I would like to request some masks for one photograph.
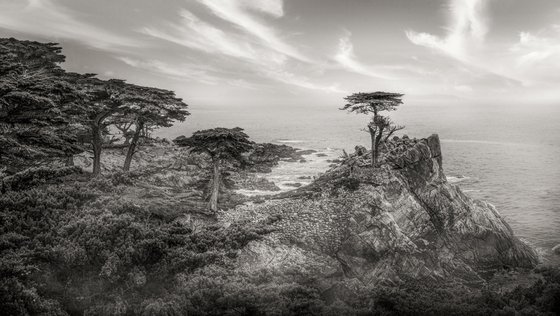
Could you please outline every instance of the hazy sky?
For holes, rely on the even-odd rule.
[[[67,57],[66,68],[73,71],[98,73],[103,77],[122,78],[134,83],[173,89],[189,103],[199,106],[274,106],[342,103],[342,97],[351,92],[384,90],[407,93],[409,102],[452,102],[457,99],[478,102],[560,102],[560,0],[221,0],[95,0],[0,0],[0,36],[60,42]]]

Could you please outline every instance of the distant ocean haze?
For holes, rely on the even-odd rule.
[[[560,261],[550,254],[550,249],[560,242],[560,105],[540,106],[514,106],[506,104],[476,105],[404,105],[398,111],[388,113],[396,123],[406,125],[406,129],[400,133],[419,138],[426,137],[434,133],[439,134],[442,144],[444,170],[449,181],[460,186],[468,195],[493,203],[517,234],[540,249],[548,260]],[[369,119],[366,115],[347,114],[333,106],[271,107],[262,106],[243,110],[239,108],[192,109],[192,114],[185,122],[160,132],[160,136],[171,138],[181,135],[188,135],[197,130],[219,126],[228,127],[240,126],[257,142],[281,142],[294,147],[317,150],[328,154],[322,160],[333,159],[342,154],[342,148],[351,153],[355,145],[369,146],[369,135],[362,131]],[[285,173],[273,175],[279,179],[291,175],[295,178],[306,169],[303,165],[292,168],[283,165]],[[308,173],[316,173],[329,165],[315,156],[311,156]]]

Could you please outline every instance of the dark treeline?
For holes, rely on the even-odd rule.
[[[45,167],[53,168],[58,165],[71,166],[74,155],[87,151],[93,154],[93,175],[98,175],[101,171],[101,159],[104,146],[108,143],[111,131],[119,130],[125,139],[124,144],[128,147],[123,169],[128,170],[134,154],[139,144],[149,131],[160,127],[171,126],[172,122],[184,120],[189,113],[186,104],[171,91],[155,88],[139,86],[115,79],[103,80],[92,74],[82,74],[66,72],[60,65],[65,59],[58,44],[23,41],[11,39],[0,39],[0,164],[5,175],[12,175],[30,168]]]

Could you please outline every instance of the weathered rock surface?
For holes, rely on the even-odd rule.
[[[238,259],[237,269],[251,273],[267,272],[285,278],[309,279],[331,293],[346,293],[352,284],[398,283],[410,278],[469,283],[485,283],[484,277],[503,267],[533,267],[539,261],[536,252],[515,236],[512,230],[491,204],[469,198],[458,187],[448,183],[443,173],[440,143],[437,134],[424,139],[395,139],[386,146],[380,160],[380,166],[373,168],[369,166],[369,154],[359,153],[351,155],[308,186],[297,189],[280,199],[267,201],[261,204],[240,206],[221,221],[228,221],[233,218],[252,221],[275,213],[280,219],[274,223],[276,231],[263,240],[251,242]]]

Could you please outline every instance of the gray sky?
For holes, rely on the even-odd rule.
[[[554,102],[560,100],[560,4],[557,0],[241,0],[95,0],[0,0],[0,36],[60,42],[67,57],[66,68],[73,71],[98,73],[103,77],[122,78],[134,83],[173,89],[191,105],[224,107],[341,104],[343,96],[351,92],[384,90],[407,93],[407,102],[425,103],[464,100],[468,102]]]

